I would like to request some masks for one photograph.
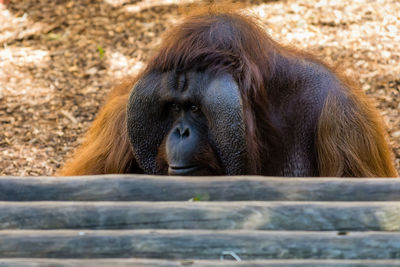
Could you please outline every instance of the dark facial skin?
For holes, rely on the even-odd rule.
[[[247,154],[245,136],[245,129],[240,94],[236,83],[230,75],[226,74],[215,76],[209,74],[197,72],[191,72],[180,74],[170,73],[150,73],[140,80],[133,89],[127,107],[128,118],[127,122],[129,135],[136,160],[145,173],[152,174],[187,175],[210,175],[217,174],[238,175],[247,173]]]
[[[199,106],[191,103],[172,103],[170,109],[171,113],[175,120],[173,127],[166,137],[166,143],[165,147],[166,151],[166,158],[168,165],[168,174],[173,175],[184,175],[194,173],[198,173],[202,168],[196,158],[196,157],[200,152],[200,148],[205,145],[205,138],[208,131],[204,131],[207,127],[207,121]],[[203,166],[203,169],[207,169],[207,166]]]

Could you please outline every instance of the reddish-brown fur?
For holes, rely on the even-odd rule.
[[[177,27],[169,31],[163,40],[162,45],[144,71],[157,70],[165,71],[175,69],[182,72],[187,71],[196,66],[201,70],[232,73],[239,86],[244,108],[249,151],[250,173],[263,173],[263,170],[276,166],[273,160],[263,164],[260,156],[280,160],[279,135],[272,125],[269,111],[269,97],[266,90],[277,80],[287,78],[275,76],[278,58],[276,54],[282,54],[290,58],[302,58],[324,65],[319,60],[307,54],[282,46],[271,40],[261,27],[252,19],[234,12],[223,12],[208,9],[207,11],[188,18],[185,23],[185,27]],[[318,172],[318,176],[383,177],[392,177],[397,176],[385,138],[385,133],[376,109],[361,91],[348,83],[341,75],[337,74],[338,79],[350,89],[345,93],[353,108],[344,110],[339,105],[341,100],[330,94],[320,115],[316,137]],[[135,172],[139,170],[133,157],[126,131],[126,119],[125,108],[130,90],[136,79],[129,79],[111,92],[109,99],[90,129],[83,144],[72,158],[58,174],[63,175],[74,175]],[[230,53],[203,39],[204,35],[190,33],[201,31],[203,25],[218,25],[212,21],[217,19],[216,15],[234,23],[237,34],[231,36],[246,36],[245,40],[239,38],[233,40]],[[161,147],[158,162],[162,162],[164,152]],[[218,31],[216,27],[214,35],[218,39]],[[289,69],[286,75],[291,75]],[[264,133],[269,133],[266,139]]]

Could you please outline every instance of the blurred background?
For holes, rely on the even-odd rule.
[[[0,0],[0,175],[52,175],[79,143],[112,86],[125,76],[134,75],[145,65],[146,61],[160,42],[160,36],[168,27],[179,22],[187,9],[196,1],[184,0],[84,0],[73,1],[59,0]],[[256,15],[271,37],[282,44],[298,47],[316,55],[332,66],[337,67],[358,84],[369,95],[374,99],[386,123],[397,167],[400,172],[400,2],[396,0],[354,0],[350,1],[332,0],[293,0],[279,1],[241,0],[237,1],[225,1],[224,4],[241,3],[245,12]]]

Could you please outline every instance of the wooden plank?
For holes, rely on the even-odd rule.
[[[195,267],[233,266],[246,266],[250,267],[277,266],[298,267],[302,267],[306,266],[311,267],[318,267],[322,266],[333,267],[373,267],[400,266],[400,260],[267,260],[245,261],[238,262],[223,260],[167,260],[145,259],[75,259],[41,259],[29,258],[23,259],[19,258],[17,259],[0,259],[0,266],[3,267],[83,267],[101,267],[105,266],[126,267],[180,267],[184,266]]]
[[[391,231],[400,231],[400,202],[156,202],[25,202],[0,202],[0,229],[151,229],[215,229],[282,230],[306,230],[315,231],[319,230],[360,231],[372,230]]]
[[[179,177],[132,175],[105,175],[101,176],[61,177],[0,177],[0,200],[7,201],[43,201],[48,200],[55,201],[59,200],[92,201],[183,201],[193,198],[198,198],[202,200],[219,201],[227,200],[236,201],[250,200],[267,201],[400,201],[400,179],[395,179],[325,178],[279,178],[246,176],[238,177]]]
[[[187,230],[86,230],[79,231],[73,230],[21,230],[15,231],[3,229],[0,233],[0,257],[67,258],[111,258],[115,257],[128,258],[132,257],[178,259],[219,259],[223,251],[231,251],[235,253],[243,260],[268,259],[373,259],[400,259],[400,232],[357,232],[340,235],[336,232],[265,231],[259,231],[229,230],[225,231]]]

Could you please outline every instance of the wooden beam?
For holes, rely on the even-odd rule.
[[[191,267],[203,267],[226,266],[268,267],[269,266],[301,267],[305,266],[310,267],[318,267],[322,266],[331,267],[375,267],[400,266],[400,260],[299,260],[265,260],[245,261],[237,262],[230,260],[168,260],[146,259],[68,259],[51,259],[23,258],[9,259],[0,259],[0,266],[5,267],[83,267],[104,267],[108,266],[125,267],[139,266],[144,267],[180,267],[184,266]]]
[[[118,257],[127,258],[132,257],[178,259],[219,259],[222,253],[229,251],[233,252],[243,260],[268,259],[390,259],[400,259],[400,232],[354,232],[341,235],[335,232],[264,231],[226,230],[227,231],[187,230],[82,230],[36,230],[2,230],[0,234],[0,257],[67,258],[109,258]]]
[[[400,201],[400,180],[396,179],[326,178],[279,178],[246,176],[240,177],[179,177],[132,175],[105,175],[101,176],[61,177],[0,177],[0,200],[7,201],[43,201],[47,200],[56,201],[68,200],[81,201],[185,201],[193,198],[202,200],[217,201],[229,200],[234,201],[252,200],[265,201]]]
[[[221,229],[276,230],[287,230],[326,231],[332,230],[345,231],[365,231],[369,230],[382,231],[400,231],[400,202],[156,202],[24,202],[0,202],[0,229],[150,229]]]

